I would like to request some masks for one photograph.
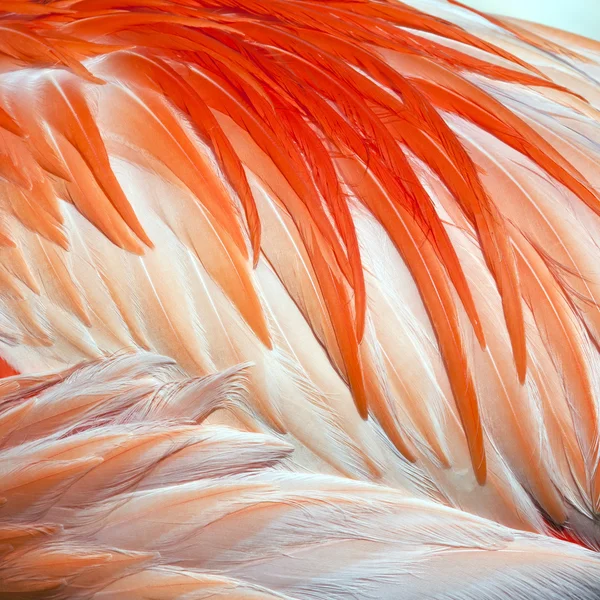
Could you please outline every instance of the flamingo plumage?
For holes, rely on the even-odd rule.
[[[99,600],[287,599],[592,600],[600,596],[600,268],[600,43],[538,25],[486,15],[452,0],[2,0],[0,12],[0,597]]]

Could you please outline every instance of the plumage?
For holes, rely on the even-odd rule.
[[[529,23],[485,15],[451,0],[19,0],[0,5],[0,450],[0,596],[86,599],[165,598],[431,598],[463,600],[509,597],[591,599],[600,593],[600,355],[600,168],[600,44]]]

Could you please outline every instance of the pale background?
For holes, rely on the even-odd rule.
[[[600,40],[600,0],[462,0],[462,2],[478,9],[497,14],[507,15],[541,23],[580,34],[589,37]]]

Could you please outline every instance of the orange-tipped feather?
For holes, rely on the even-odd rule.
[[[600,595],[600,415],[600,110],[600,44],[528,23],[488,16],[456,1],[399,2],[395,0],[11,0],[0,4],[0,596],[65,600],[190,600],[217,596],[232,600],[330,600],[386,598],[589,600]]]

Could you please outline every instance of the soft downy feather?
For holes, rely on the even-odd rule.
[[[390,488],[334,476],[293,472],[285,460],[293,448],[274,436],[207,424],[201,406],[219,407],[245,404],[245,392],[232,374],[221,373],[217,400],[212,397],[213,376],[193,384],[159,356],[135,354],[99,360],[50,377],[33,387],[24,376],[6,380],[3,415],[15,404],[33,403],[20,438],[0,451],[0,469],[13,468],[36,485],[7,489],[8,476],[2,477],[5,502],[0,515],[0,589],[11,598],[39,597],[108,600],[139,598],[184,599],[215,597],[308,599],[357,597],[395,598],[400,588],[404,598],[493,599],[507,593],[520,598],[589,598],[600,591],[600,561],[594,553],[578,546],[536,534],[526,533]],[[60,487],[36,467],[86,461],[75,477],[60,476]],[[87,415],[75,428],[68,407],[88,389]],[[58,418],[43,419],[50,401]],[[193,390],[194,404],[180,400]]]

